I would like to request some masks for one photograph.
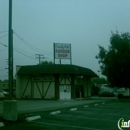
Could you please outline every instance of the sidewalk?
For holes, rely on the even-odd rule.
[[[97,99],[99,100],[95,99],[88,99],[86,100],[17,100],[18,107],[17,111],[18,109],[18,114],[29,113],[31,112],[44,111],[59,109],[70,107],[72,107],[82,105],[86,105],[88,104],[101,102],[113,100],[114,99]],[[3,101],[0,101],[0,116],[2,116],[3,110]]]

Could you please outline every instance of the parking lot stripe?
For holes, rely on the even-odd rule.
[[[40,119],[42,117],[38,115],[39,116],[27,117],[26,120],[28,121],[32,121],[38,119]]]
[[[0,122],[0,127],[3,127],[4,125],[4,123],[2,122]]]
[[[51,112],[50,115],[55,115],[60,113],[60,111],[53,111],[55,112]]]
[[[78,109],[76,108],[71,108],[70,111],[76,111]]]
[[[89,107],[89,105],[85,105],[84,108]]]
[[[102,130],[100,129],[89,128],[77,126],[67,125],[57,124],[47,123],[34,121],[31,121],[31,122],[40,124],[51,125],[55,126],[64,127],[75,128],[80,129],[93,130]]]

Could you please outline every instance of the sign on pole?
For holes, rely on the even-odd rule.
[[[71,59],[71,44],[58,43],[54,43],[54,59]]]
[[[72,64],[71,51],[71,44],[63,43],[56,43],[52,44],[54,45],[53,49],[54,47],[54,62],[55,64],[55,59],[60,59],[60,65],[61,63],[61,59],[70,59],[70,64]]]

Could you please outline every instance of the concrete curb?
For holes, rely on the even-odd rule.
[[[4,127],[4,123],[2,122],[0,122],[0,127]]]
[[[25,120],[29,122],[30,121],[36,120],[41,118],[41,116],[37,115],[38,116],[29,117],[28,116]]]

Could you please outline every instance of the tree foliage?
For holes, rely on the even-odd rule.
[[[99,46],[99,53],[96,57],[99,61],[100,66],[102,74],[106,76],[107,76],[108,80],[112,86],[123,87],[129,87],[130,85],[130,81],[129,83],[130,77],[130,35],[129,33],[125,33],[119,34],[118,31],[115,33],[111,32],[110,40],[110,44],[108,48],[108,49],[103,48],[105,47]]]
[[[92,84],[108,84],[108,82],[105,78],[101,77],[102,78],[92,78],[91,81]]]
[[[38,65],[47,65],[54,64],[52,61],[43,61]]]

